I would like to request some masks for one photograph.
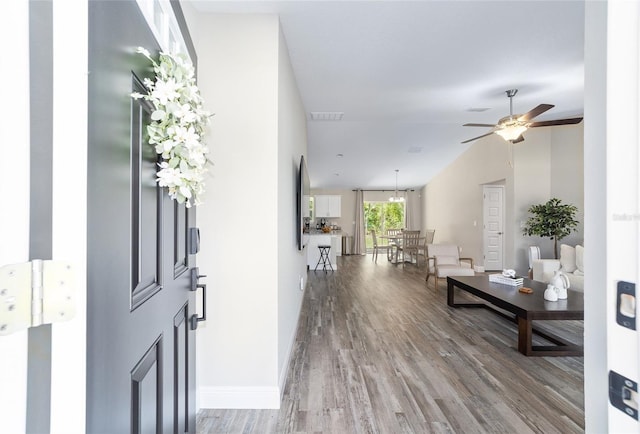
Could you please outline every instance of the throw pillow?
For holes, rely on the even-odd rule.
[[[574,247],[565,244],[561,244],[560,249],[560,262],[561,268],[564,272],[569,273],[573,273],[576,269],[576,251]]]
[[[584,273],[584,264],[583,259],[584,247],[580,245],[575,246],[576,258],[576,264],[577,270],[578,270],[582,273]]]

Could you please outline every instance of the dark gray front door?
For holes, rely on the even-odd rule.
[[[157,158],[152,146],[147,143],[145,125],[149,122],[150,108],[145,101],[130,99],[131,91],[145,92],[141,84],[145,77],[153,78],[153,71],[147,59],[134,51],[139,45],[156,54],[159,47],[134,1],[89,1],[89,89],[88,234],[87,433],[172,433],[195,432],[195,332],[190,330],[189,319],[194,313],[194,293],[189,291],[195,256],[188,255],[187,232],[195,224],[195,209],[175,204],[155,182]]]

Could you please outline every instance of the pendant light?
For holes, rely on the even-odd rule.
[[[396,174],[396,178],[395,195],[389,198],[389,202],[404,202],[404,197],[398,197],[398,175],[399,169],[395,169]]]

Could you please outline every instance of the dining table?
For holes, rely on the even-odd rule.
[[[397,253],[394,255],[393,250],[395,246],[396,251],[398,244],[401,244],[403,237],[402,233],[397,234],[391,234],[379,235],[378,238],[386,240],[389,247],[387,250],[387,257],[388,261],[394,264],[397,264]],[[396,261],[393,260],[394,256],[396,256]]]
[[[387,251],[387,260],[396,266],[406,260],[403,256],[402,262],[398,260],[398,246],[401,246],[403,243],[404,233],[399,233],[397,234],[387,234],[378,236],[378,238],[387,240],[387,242],[390,247]],[[419,240],[422,244],[426,239],[426,237],[420,237]],[[395,255],[393,249],[395,246]],[[417,264],[417,258],[416,261]]]

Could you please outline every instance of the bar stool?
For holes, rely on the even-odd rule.
[[[327,264],[332,271],[334,271],[332,265],[330,261],[329,254],[331,246],[329,245],[317,245],[320,253],[320,257],[314,270],[315,272],[321,263],[323,265],[322,270],[327,272]]]

